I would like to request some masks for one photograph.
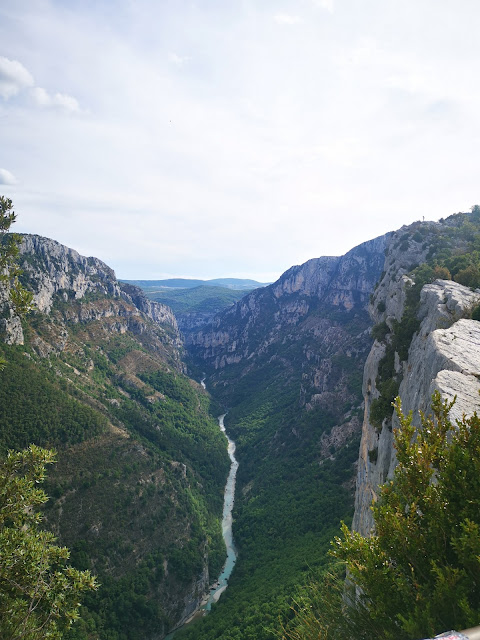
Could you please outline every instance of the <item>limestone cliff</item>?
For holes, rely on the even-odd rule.
[[[20,250],[21,255],[20,264],[24,272],[23,278],[34,292],[34,302],[37,309],[42,312],[49,313],[55,300],[60,296],[65,301],[82,299],[89,294],[121,299],[129,303],[155,322],[170,326],[178,344],[179,335],[175,318],[171,310],[165,305],[149,300],[139,287],[118,282],[114,271],[100,260],[94,257],[84,257],[74,250],[62,245],[54,240],[35,235],[23,234]]]
[[[128,331],[140,336],[142,342],[170,357],[181,368],[180,350],[182,344],[174,313],[165,305],[149,300],[138,287],[118,282],[112,269],[95,257],[86,257],[54,240],[35,235],[22,235],[19,263],[23,271],[21,278],[23,284],[33,292],[34,310],[49,317],[55,308],[57,321],[51,331],[58,333],[57,338],[46,342],[39,336],[34,337],[34,342],[41,353],[45,354],[51,351],[61,351],[67,347],[60,334],[65,333],[65,323],[84,323],[104,319],[103,328],[115,333],[122,334]],[[4,327],[7,342],[11,344],[23,344],[23,335],[18,319],[13,317],[9,319],[10,325]]]
[[[458,397],[450,417],[459,418],[464,413],[470,415],[480,408],[479,396],[480,354],[480,322],[464,318],[480,300],[480,293],[448,280],[437,280],[422,287],[417,312],[418,325],[407,350],[397,349],[394,354],[392,375],[399,381],[398,394],[402,399],[402,406],[405,413],[412,411],[418,426],[420,422],[418,411],[428,412],[433,391],[438,388],[444,398]],[[366,361],[363,384],[365,408],[359,459],[353,528],[366,536],[372,531],[373,523],[370,505],[376,498],[379,486],[392,476],[396,463],[392,431],[398,424],[397,416],[385,417],[381,424],[372,424],[372,407],[380,395],[381,371],[385,366],[395,330],[406,312],[408,291],[412,289],[415,281],[406,273],[430,256],[433,239],[442,232],[439,223],[416,223],[410,227],[402,229],[391,236],[388,244],[383,276],[372,297],[370,312],[378,327],[385,331],[376,338]]]
[[[366,307],[370,294],[383,266],[387,236],[382,236],[357,247],[341,257],[324,257],[310,260],[302,265],[293,267],[284,273],[277,282],[264,288],[255,290],[230,308],[216,316],[211,324],[188,336],[187,343],[190,353],[205,366],[218,372],[231,364],[239,364],[247,371],[276,345],[295,342],[300,346],[304,334],[303,349],[307,360],[311,365],[315,360],[315,352],[307,346],[317,338],[326,344],[333,339],[340,344],[346,337],[338,323],[321,316],[326,309],[329,313],[360,312]],[[319,369],[311,378],[318,381],[312,385],[321,391],[324,385],[319,381],[326,374]],[[213,372],[213,382],[221,377]]]

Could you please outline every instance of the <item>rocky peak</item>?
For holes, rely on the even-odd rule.
[[[148,332],[148,320],[162,328],[163,341],[177,348],[182,344],[175,317],[170,308],[165,305],[149,300],[138,287],[118,282],[114,271],[103,262],[95,257],[86,257],[54,240],[35,235],[24,234],[22,238],[19,260],[22,271],[21,280],[26,287],[33,292],[34,309],[49,316],[57,303],[81,302],[81,305],[67,305],[64,310],[64,321],[75,323],[86,322],[102,318],[110,318],[111,329],[121,332],[129,330],[137,334]],[[8,292],[5,287],[0,289],[1,328],[4,340],[10,344],[23,344],[24,339],[20,319],[13,314],[8,303]]]
[[[72,292],[75,299],[81,299],[89,292],[100,293],[117,297],[120,295],[120,289],[113,270],[97,258],[81,256],[78,252],[63,245],[53,240],[36,235],[24,234],[20,248],[21,264],[25,277],[32,286],[34,293],[34,302],[39,311],[48,313],[51,309],[53,302],[54,294],[60,292]]]

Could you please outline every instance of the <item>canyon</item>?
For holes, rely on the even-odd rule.
[[[330,543],[342,519],[365,536],[375,530],[370,505],[397,466],[392,433],[399,425],[390,403],[398,393],[405,412],[429,412],[432,391],[439,390],[445,399],[457,398],[451,417],[470,415],[479,407],[480,325],[475,315],[480,293],[468,278],[475,270],[475,249],[480,233],[478,210],[436,222],[417,222],[359,245],[343,256],[315,258],[286,271],[275,283],[252,291],[216,315],[198,313],[181,331],[170,307],[149,299],[139,287],[118,281],[112,269],[98,259],[84,257],[50,239],[24,234],[20,250],[21,283],[34,294],[35,311],[21,321],[10,308],[5,290],[0,291],[2,355],[8,361],[1,401],[3,423],[2,450],[25,447],[31,441],[58,449],[58,462],[48,479],[49,500],[44,523],[70,548],[75,565],[97,572],[105,588],[85,602],[84,615],[71,640],[97,638],[160,639],[194,613],[219,574],[225,559],[220,523],[229,463],[226,444],[214,417],[225,413],[225,427],[237,446],[238,468],[233,530],[238,559],[227,589],[205,620],[181,632],[185,639],[261,640],[278,631],[278,621],[288,613],[294,594],[327,566]],[[197,381],[206,376],[208,395]],[[10,401],[32,395],[32,402]]]

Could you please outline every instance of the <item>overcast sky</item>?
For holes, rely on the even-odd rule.
[[[323,255],[339,255],[363,241],[421,218],[436,220],[480,202],[480,0],[23,0],[0,0],[0,192],[13,199],[18,219],[15,230],[48,236],[110,264],[122,278],[250,276],[262,281],[273,280],[292,265]]]

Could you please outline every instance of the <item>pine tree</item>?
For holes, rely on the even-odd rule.
[[[359,626],[357,637],[370,637],[373,628],[377,638],[408,639],[429,636],[453,628],[459,629],[477,625],[480,619],[480,419],[476,413],[470,418],[465,417],[453,426],[448,417],[453,403],[443,402],[437,391],[432,398],[433,417],[421,416],[422,428],[416,433],[411,414],[404,417],[398,397],[395,406],[401,425],[394,435],[398,461],[393,480],[383,486],[378,502],[372,506],[375,522],[375,536],[365,538],[343,526],[343,538],[335,538],[333,556],[345,563],[351,585],[356,593],[345,606],[345,615]]]
[[[0,196],[0,287],[6,289],[9,306],[16,315],[23,316],[32,308],[32,294],[28,291],[20,284],[19,279],[21,271],[18,265],[17,261],[21,239],[18,234],[9,233],[11,225],[16,221],[16,215],[13,210],[13,206],[12,201],[4,196]],[[4,360],[0,358],[0,371],[4,368],[6,364]]]

